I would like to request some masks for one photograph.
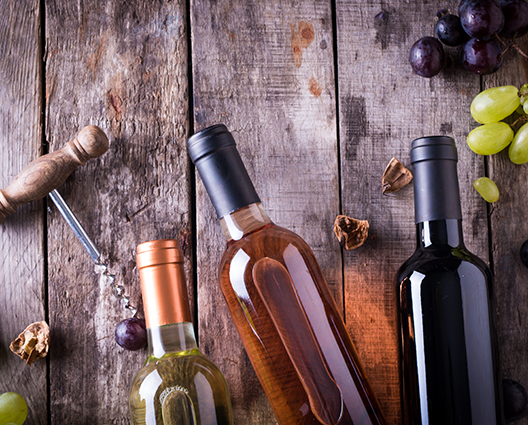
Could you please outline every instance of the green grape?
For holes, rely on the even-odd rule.
[[[523,164],[528,162],[528,122],[521,127],[515,135],[509,149],[509,157],[512,162],[516,164]]]
[[[513,131],[509,125],[503,122],[485,124],[472,130],[467,137],[467,142],[471,150],[480,155],[491,155],[499,152],[509,145],[512,140],[514,135]]]
[[[526,102],[522,105],[523,111],[526,114],[528,114],[528,102]]]
[[[470,107],[472,117],[479,123],[484,124],[498,122],[512,114],[520,104],[519,90],[513,86],[502,86],[488,89],[483,91],[476,96],[473,100]]]
[[[499,198],[499,191],[495,183],[490,179],[486,177],[481,177],[474,181],[473,185],[477,192],[481,195],[483,199],[489,203],[496,202]]]
[[[28,408],[24,398],[18,394],[13,392],[7,392],[0,395],[0,425],[6,425],[10,423],[13,423],[17,425],[22,425],[27,418]]]
[[[526,101],[528,97],[528,84],[523,84],[520,89],[519,91],[521,96],[520,98],[520,102],[523,106]]]

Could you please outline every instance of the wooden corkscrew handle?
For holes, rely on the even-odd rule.
[[[61,149],[39,157],[24,168],[9,185],[6,189],[0,189],[0,225],[7,215],[15,211],[17,207],[23,204],[43,198],[52,191],[60,186],[77,167],[86,163],[89,159],[99,157],[108,150],[109,142],[107,136],[99,127],[91,125],[83,128],[74,140],[69,142]]]

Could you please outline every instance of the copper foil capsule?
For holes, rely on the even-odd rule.
[[[186,286],[183,263],[184,257],[177,240],[163,239],[143,243],[137,246],[137,265],[139,269],[146,324],[147,328],[155,327],[174,323],[191,322],[191,318]]]

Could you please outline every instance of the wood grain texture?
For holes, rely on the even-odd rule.
[[[185,147],[188,130],[187,38],[185,1],[78,2],[46,1],[47,54],[46,63],[46,133],[52,150],[58,149],[83,126],[94,123],[104,129],[111,142],[107,153],[79,168],[59,190],[101,252],[105,261],[135,305],[139,305],[140,291],[135,262],[136,246],[141,242],[161,238],[179,238],[187,257],[186,270],[191,271],[189,237],[190,232],[189,163]],[[51,423],[129,424],[128,395],[131,381],[145,359],[147,351],[127,352],[115,343],[113,335],[116,324],[130,315],[122,306],[111,287],[99,282],[91,260],[56,209],[52,208],[48,221],[50,325],[54,338],[54,348],[50,355]],[[193,297],[192,282],[189,278],[189,295]]]
[[[500,153],[486,158],[488,166],[488,175],[498,186],[500,193],[500,199],[489,207],[491,231],[491,251],[492,269],[495,275],[495,286],[499,318],[498,327],[501,365],[503,377],[516,380],[528,389],[528,334],[527,330],[528,322],[528,289],[526,283],[528,279],[528,269],[520,262],[520,247],[528,237],[527,211],[528,207],[528,164],[518,165],[511,163],[508,157],[508,148]],[[504,63],[498,72],[483,79],[483,89],[504,85],[513,85],[518,87],[528,82],[528,61],[514,51],[505,55]],[[517,425],[528,425],[528,418],[524,417],[514,422]],[[528,52],[528,43],[525,38],[520,41],[521,49]],[[476,127],[478,123],[472,122],[472,128]]]
[[[470,126],[469,104],[480,88],[479,79],[454,64],[435,78],[425,79],[414,75],[408,62],[408,52],[415,41],[424,36],[433,35],[435,15],[439,5],[435,3],[370,1],[366,2],[347,2],[338,0],[336,12],[339,102],[339,125],[343,214],[359,219],[366,219],[370,222],[369,239],[361,248],[344,253],[344,266],[346,322],[369,378],[389,424],[399,424],[401,420],[399,373],[399,331],[397,315],[397,291],[395,276],[400,265],[411,255],[415,248],[414,212],[412,184],[391,196],[382,196],[381,177],[392,156],[410,168],[410,144],[416,137],[444,134],[455,138],[459,152],[459,175],[466,243],[471,250],[486,260],[488,250],[486,210],[471,187],[472,181],[484,171],[483,161],[470,153],[465,144],[465,137]],[[448,1],[441,5],[456,13],[458,2]]]
[[[22,206],[0,225],[0,388],[0,393],[11,391],[21,394],[31,408],[26,422],[33,424],[46,424],[48,420],[46,369],[46,360],[40,360],[29,367],[9,350],[9,345],[31,322],[46,320],[45,299],[45,279],[44,234],[42,202],[36,202]],[[39,2],[30,0],[0,1],[0,40],[0,119],[0,187],[4,188],[27,164],[38,157],[42,152],[41,142],[42,136],[40,117],[42,109],[41,98],[39,48],[39,27],[40,15]]]
[[[192,53],[195,129],[199,130],[214,123],[224,123],[233,134],[242,158],[267,211],[274,222],[298,233],[311,246],[338,303],[342,306],[342,292],[340,248],[332,234],[333,221],[339,210],[335,102],[332,42],[332,17],[330,1],[299,2],[291,1],[249,2],[237,1],[213,3],[199,0],[191,2]],[[197,177],[197,239],[198,293],[201,345],[225,373],[231,389],[235,421],[246,424],[277,423],[247,358],[218,286],[217,268],[225,243],[210,202],[199,177]]]

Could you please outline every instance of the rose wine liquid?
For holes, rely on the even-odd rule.
[[[220,266],[220,281],[222,290],[249,357],[278,420],[281,425],[333,423],[363,425],[384,423],[380,409],[371,390],[336,305],[312,252],[305,242],[296,234],[273,224],[269,224],[246,235],[239,240],[230,240]],[[340,389],[342,398],[342,415],[337,421],[321,422],[314,414],[307,392],[303,386],[281,337],[287,338],[284,333],[280,334],[261,296],[253,278],[254,264],[265,257],[282,264],[289,274],[299,300],[320,351],[307,353],[321,358],[313,358],[314,363],[323,361],[331,378]],[[304,348],[298,338],[291,343],[298,344],[298,351]],[[325,388],[319,388],[312,391],[325,395]],[[281,315],[288,315],[288,310]],[[292,345],[288,344],[291,353]],[[291,283],[279,282],[286,285]]]

